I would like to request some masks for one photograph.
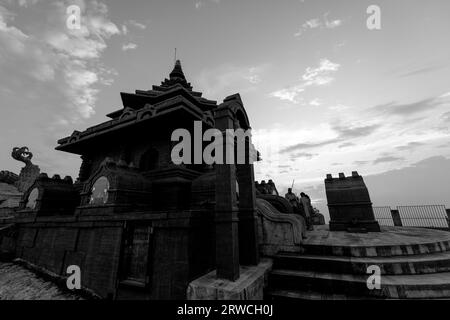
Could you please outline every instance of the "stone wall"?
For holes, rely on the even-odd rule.
[[[25,225],[19,228],[15,256],[63,277],[67,275],[66,270],[69,265],[76,265],[80,267],[82,286],[90,289],[104,297],[115,293],[115,284],[120,254],[122,223],[94,223],[90,224],[70,223],[43,223],[31,226]]]
[[[81,286],[103,298],[130,299],[153,299],[157,300],[176,299],[185,299],[187,287],[190,281],[214,269],[214,241],[212,212],[203,211],[195,212],[179,212],[126,213],[108,216],[68,217],[59,216],[45,217],[18,217],[12,225],[0,232],[0,248],[12,258],[18,258],[61,277],[67,277],[66,270],[69,265],[76,265],[81,268]],[[148,258],[148,284],[145,288],[123,286],[122,268],[124,243],[127,227],[133,223],[140,226],[147,225],[151,227],[150,252]]]
[[[33,272],[19,265],[11,263],[0,263],[0,300],[82,300],[79,296],[63,291],[54,284],[37,275]]]

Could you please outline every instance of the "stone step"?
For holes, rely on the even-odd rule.
[[[280,254],[275,257],[274,262],[274,269],[285,269],[324,272],[330,272],[342,274],[358,274],[363,275],[367,274],[367,268],[372,265],[379,266],[382,275],[396,275],[421,274],[443,272],[450,272],[450,251],[436,253],[407,256],[381,257],[361,257],[304,255],[294,254]]]
[[[442,241],[438,242],[434,242],[417,244],[406,244],[375,246],[340,246],[307,244],[303,244],[304,252],[311,255],[332,256],[363,257],[380,257],[403,256],[407,256],[443,252],[450,251],[450,241]]]
[[[287,290],[286,290],[272,290],[267,293],[267,297],[272,300],[279,301],[304,300],[368,300],[375,299],[372,297],[362,297],[350,296],[343,294],[324,293],[312,291]]]
[[[312,291],[285,290],[284,290],[272,290],[267,293],[266,296],[269,299],[275,301],[284,301],[309,300],[332,300],[330,301],[337,300],[376,300],[375,297],[350,296],[343,294],[329,294]],[[438,298],[432,299],[426,298],[429,300],[448,300],[448,298]]]
[[[344,232],[330,232],[327,226],[319,226],[314,231],[307,233],[307,239],[303,242],[302,246],[305,250],[304,254],[327,256],[368,257],[381,257],[417,255],[450,251],[450,232],[417,228],[403,227],[382,227],[382,232],[372,232],[365,234],[355,234]]]
[[[446,272],[429,274],[403,275],[381,275],[381,289],[370,290],[367,285],[368,275],[358,275],[318,272],[292,270],[276,269],[271,272],[269,279],[269,287],[272,290],[283,290],[288,291],[297,290],[319,292],[326,294],[344,294],[348,296],[363,297],[368,297],[382,299],[437,299],[450,298],[450,272]]]

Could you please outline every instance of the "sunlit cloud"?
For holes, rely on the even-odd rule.
[[[80,30],[70,30],[65,27],[65,4],[61,2],[52,4],[35,1],[27,1],[20,5],[27,6],[33,4],[37,6],[45,6],[47,15],[60,18],[54,19],[53,23],[46,25],[45,29],[30,29],[27,33],[16,27],[9,24],[11,20],[9,10],[3,6],[0,12],[0,69],[5,73],[11,65],[17,66],[14,74],[18,77],[16,81],[27,82],[27,78],[31,77],[40,82],[54,82],[54,90],[65,99],[59,102],[64,108],[59,111],[57,117],[75,121],[81,118],[88,118],[94,114],[98,91],[97,86],[111,81],[109,75],[113,74],[98,61],[107,47],[106,41],[112,37],[121,33],[117,26],[108,19],[108,9],[105,4],[95,1],[86,1],[84,5]],[[1,84],[6,87],[12,85],[8,82]]]
[[[304,34],[307,30],[314,29],[334,29],[341,26],[343,23],[343,21],[339,19],[335,19],[329,20],[328,18],[329,14],[327,13],[321,18],[316,18],[308,20],[302,24],[302,25],[298,32],[294,34],[294,36],[299,37]]]
[[[322,86],[327,85],[334,81],[333,74],[340,69],[340,64],[331,62],[331,61],[325,58],[320,60],[318,67],[308,67],[303,75],[302,75],[300,83],[295,85],[272,92],[269,96],[273,97],[288,101],[292,103],[297,103],[301,101],[300,96],[306,89],[307,87],[314,86]],[[318,101],[313,101],[317,105]]]
[[[133,50],[137,49],[138,45],[134,43],[127,43],[122,46],[122,50],[125,51]]]

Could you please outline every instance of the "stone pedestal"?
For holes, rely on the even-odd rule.
[[[264,296],[264,289],[267,284],[267,277],[272,268],[272,260],[268,259],[263,259],[259,265],[255,266],[241,266],[240,271],[240,277],[235,281],[233,281],[218,279],[215,270],[193,281],[189,285],[187,291],[187,300],[263,300]]]
[[[40,168],[37,166],[30,163],[26,165],[26,166],[22,168],[19,176],[19,180],[16,183],[16,187],[22,192],[26,192],[31,185],[32,185],[39,175],[40,173]]]
[[[325,181],[326,192],[330,216],[330,231],[368,232],[380,232],[380,227],[374,216],[372,205],[368,191],[362,177],[357,172],[353,172],[351,177],[347,177],[342,173],[339,174],[339,178],[333,178],[329,173]]]

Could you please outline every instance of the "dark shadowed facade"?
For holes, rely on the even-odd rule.
[[[314,211],[310,201],[297,206],[279,195],[273,180],[256,182],[250,154],[259,154],[252,148],[251,137],[244,137],[245,162],[240,164],[217,161],[211,166],[204,160],[174,164],[172,152],[187,152],[193,160],[209,146],[204,142],[194,141],[185,149],[177,149],[179,141],[172,141],[172,133],[178,129],[201,141],[207,129],[216,129],[218,135],[222,134],[223,161],[228,157],[227,150],[237,150],[239,138],[227,139],[227,130],[250,129],[250,123],[239,94],[229,96],[220,104],[206,99],[187,82],[178,60],[169,77],[151,90],[122,93],[123,108],[108,115],[111,120],[60,140],[57,150],[80,155],[82,160],[78,178],[49,176],[31,163],[32,155],[27,148],[14,148],[13,157],[26,164],[20,175],[0,171],[0,201],[12,205],[0,213],[0,259],[14,260],[65,284],[68,266],[77,265],[81,271],[82,293],[106,299],[282,299],[351,299],[446,298],[450,296],[450,233],[443,231],[395,227],[379,227],[363,178],[355,171],[350,178],[341,173],[337,179],[327,174],[325,185],[331,218],[330,226],[321,225],[307,232],[305,219],[308,210],[315,224],[323,224],[323,216]],[[384,278],[380,289],[374,290],[368,287],[367,272],[375,264]],[[2,270],[12,270],[9,276],[14,279],[23,272],[19,269],[0,265]]]
[[[122,93],[123,109],[108,114],[111,120],[83,131],[74,131],[72,135],[58,141],[57,150],[80,155],[83,161],[75,184],[70,177],[40,175],[24,193],[20,207],[15,214],[14,224],[3,234],[2,251],[13,251],[14,256],[62,277],[66,276],[67,266],[74,265],[80,266],[83,286],[104,298],[127,299],[185,299],[187,286],[191,281],[213,270],[217,270],[217,277],[233,281],[240,278],[240,266],[258,266],[261,252],[276,252],[275,247],[283,241],[292,247],[299,246],[301,237],[301,218],[289,219],[276,212],[257,214],[253,164],[248,161],[243,164],[231,165],[184,164],[176,165],[172,162],[171,153],[176,142],[171,141],[172,132],[177,129],[187,129],[195,139],[194,121],[201,121],[203,132],[214,127],[224,134],[227,129],[250,129],[250,124],[239,94],[227,97],[221,105],[206,99],[187,82],[181,67],[181,62],[177,61],[170,77],[151,90]],[[275,223],[281,223],[287,235],[283,238],[270,236]],[[246,156],[250,152],[246,143]],[[296,230],[296,236],[288,236]]]

